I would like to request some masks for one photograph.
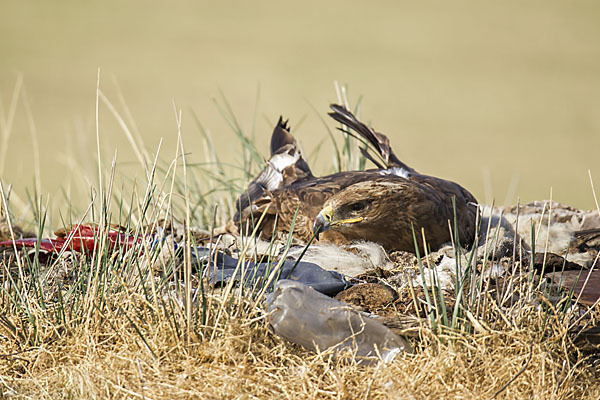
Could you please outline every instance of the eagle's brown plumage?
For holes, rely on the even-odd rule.
[[[344,243],[350,240],[369,240],[380,244],[388,250],[401,250],[415,252],[413,226],[421,254],[423,254],[421,228],[425,231],[428,245],[435,250],[451,240],[448,221],[454,222],[453,196],[456,200],[456,209],[458,233],[462,243],[467,245],[472,242],[475,230],[476,206],[468,204],[475,199],[457,184],[429,176],[415,175],[409,179],[393,176],[356,183],[337,193],[325,202],[323,210],[317,218],[317,226],[327,226],[328,230],[323,233],[323,238],[336,243]]]
[[[456,203],[457,225],[461,242],[466,245],[472,243],[475,231],[476,199],[466,190],[456,183],[420,174],[399,160],[392,151],[386,136],[371,129],[356,119],[351,113],[341,106],[332,105],[332,117],[357,133],[375,152],[380,160],[363,150],[364,154],[381,168],[372,170],[342,172],[322,177],[313,176],[286,124],[280,120],[273,134],[272,143],[283,142],[281,149],[271,148],[272,156],[266,167],[237,201],[238,209],[234,220],[242,225],[256,221],[266,211],[261,230],[263,237],[269,237],[276,231],[288,233],[295,215],[294,235],[307,242],[313,235],[313,226],[318,216],[317,225],[325,223],[329,229],[321,235],[320,239],[340,244],[359,239],[380,243],[388,250],[402,250],[414,252],[411,224],[419,236],[422,227],[432,249],[436,249],[450,240],[448,220],[454,223],[453,197]],[[322,211],[325,206],[330,206],[329,220],[325,221]],[[282,141],[275,136],[287,138]],[[338,223],[350,219],[354,221]]]

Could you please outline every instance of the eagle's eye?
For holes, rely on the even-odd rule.
[[[359,201],[349,205],[348,207],[351,212],[359,212],[363,210],[367,207],[368,203],[367,201]]]

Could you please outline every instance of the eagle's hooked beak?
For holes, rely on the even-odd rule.
[[[313,225],[313,233],[318,241],[320,233],[324,232],[334,226],[345,224],[350,224],[363,221],[365,219],[362,217],[357,217],[344,219],[342,220],[332,221],[333,217],[333,209],[330,204],[322,209],[316,218]]]
[[[313,225],[313,233],[318,241],[320,233],[324,232],[330,228],[333,213],[333,209],[330,205],[323,208],[316,218]]]

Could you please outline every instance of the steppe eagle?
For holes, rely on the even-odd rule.
[[[456,213],[456,227],[462,245],[470,245],[474,238],[477,211],[477,202],[473,195],[456,183],[419,173],[399,160],[391,149],[388,138],[365,125],[343,106],[331,105],[330,117],[351,130],[345,130],[366,144],[360,151],[379,168],[370,170],[341,172],[326,176],[314,177],[286,121],[280,118],[273,132],[271,142],[271,156],[265,168],[249,185],[247,189],[236,202],[237,211],[233,220],[242,229],[257,222],[262,214],[266,213],[260,228],[261,236],[269,239],[275,232],[288,233],[292,227],[294,236],[306,242],[316,235],[319,240],[342,244],[355,240],[364,240],[380,243],[387,251],[400,250],[415,252],[412,228],[418,235],[419,247],[423,250],[420,239],[421,228],[425,230],[428,245],[433,251],[451,240],[449,220],[454,231],[454,209]],[[375,157],[367,151],[367,145],[375,152]]]

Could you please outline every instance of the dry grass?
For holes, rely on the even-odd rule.
[[[468,282],[475,290],[464,290],[460,296],[463,305],[450,318],[452,325],[435,316],[436,330],[422,325],[412,340],[416,353],[400,355],[389,364],[366,366],[347,361],[336,361],[327,354],[314,354],[271,334],[260,299],[229,287],[218,294],[200,284],[201,271],[191,273],[190,254],[184,251],[181,258],[166,257],[145,244],[131,250],[109,253],[103,231],[111,221],[129,227],[130,232],[151,233],[173,221],[186,221],[178,242],[193,244],[192,226],[211,227],[231,214],[231,199],[239,188],[213,154],[205,166],[180,165],[184,148],[180,135],[174,162],[164,164],[149,157],[144,145],[131,138],[145,173],[146,187],[114,188],[115,161],[108,172],[99,167],[99,185],[87,210],[63,216],[64,225],[82,219],[95,222],[100,228],[98,251],[85,257],[62,254],[49,262],[17,252],[16,257],[0,258],[0,397],[19,398],[457,398],[494,398],[592,399],[600,397],[600,374],[593,353],[573,345],[573,324],[580,310],[546,303],[532,283],[512,306],[500,305],[484,292],[487,282]],[[37,233],[47,230],[44,202],[34,198],[28,207]],[[236,169],[252,175],[260,158],[249,140],[244,148],[244,164]],[[0,184],[1,213],[11,222],[24,211],[10,204],[6,187]],[[348,152],[337,157],[351,166],[361,161]],[[585,319],[588,324],[598,324],[597,308]],[[20,231],[13,225],[1,231],[12,237]],[[201,175],[203,191],[192,174]],[[225,113],[235,131],[235,117]],[[192,289],[197,289],[198,299],[192,302]],[[249,139],[240,131],[236,131],[241,141]],[[206,136],[206,149],[211,149],[211,138]]]
[[[104,311],[99,311],[90,324],[83,324],[59,336],[48,332],[47,343],[24,349],[4,336],[0,345],[3,359],[0,368],[3,395],[27,398],[345,398],[491,398],[508,383],[498,398],[593,399],[600,395],[599,375],[596,367],[580,355],[560,328],[551,323],[543,340],[538,333],[544,314],[530,310],[524,313],[522,326],[497,326],[492,330],[475,334],[435,335],[424,327],[415,355],[402,354],[389,364],[368,367],[346,362],[334,362],[326,355],[316,355],[283,340],[269,332],[264,321],[251,320],[257,313],[244,314],[230,319],[218,329],[218,333],[212,341],[195,333],[189,345],[176,339],[168,323],[149,323],[142,327],[147,347],[124,313],[147,309],[145,302],[124,299],[106,305]]]

